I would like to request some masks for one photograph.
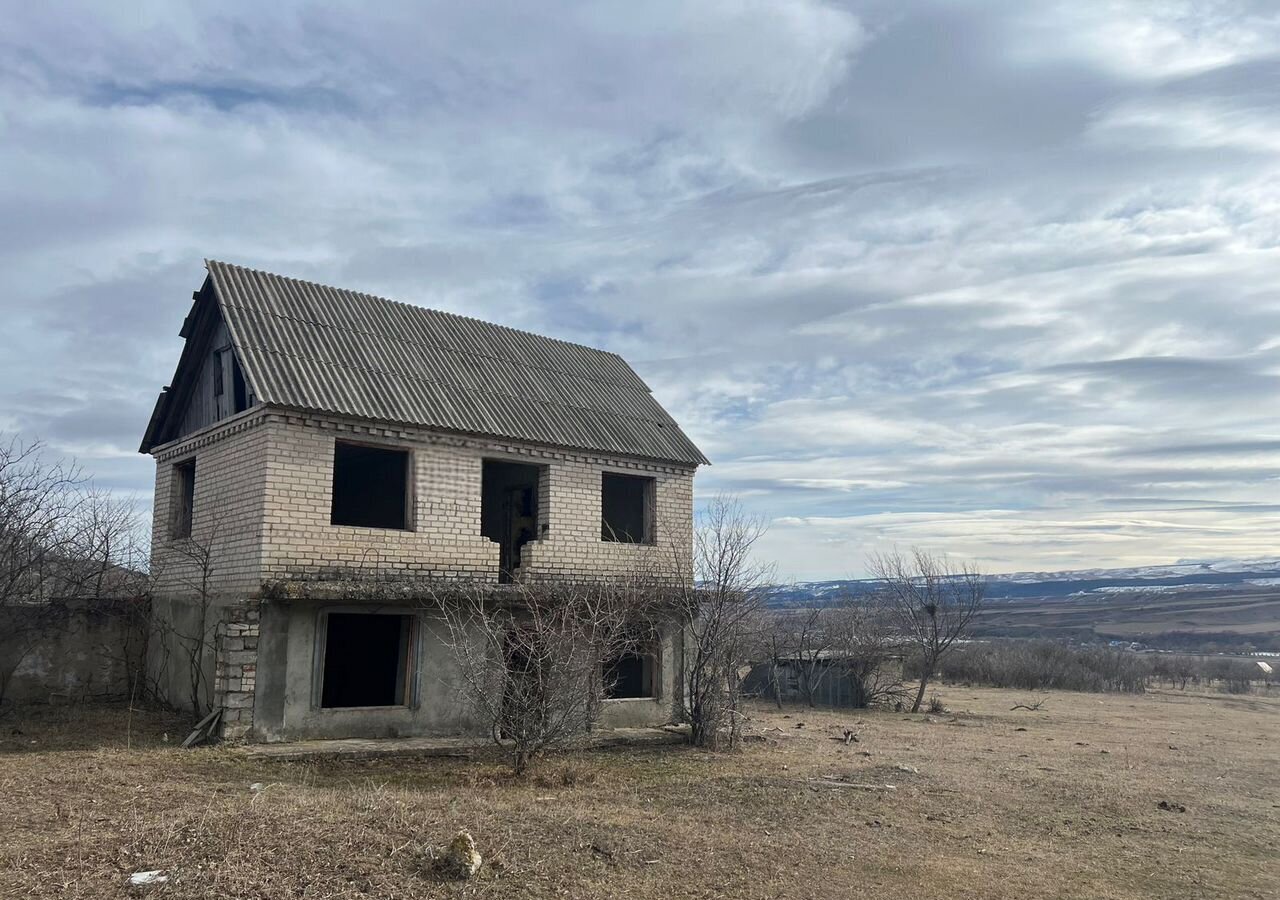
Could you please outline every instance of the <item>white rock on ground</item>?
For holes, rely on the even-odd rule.
[[[160,870],[133,872],[129,878],[129,884],[136,886],[144,886],[154,884],[161,884],[169,881],[168,876]]]
[[[482,857],[476,848],[475,842],[471,834],[465,830],[461,830],[453,838],[448,847],[443,861],[447,869],[451,871],[456,877],[469,878],[475,875],[482,865]]]

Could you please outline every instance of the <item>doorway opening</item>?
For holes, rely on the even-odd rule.
[[[482,486],[481,535],[500,544],[499,583],[511,583],[522,562],[521,552],[524,545],[538,537],[539,517],[539,483],[544,466],[485,459],[483,463]]]
[[[411,671],[413,616],[392,614],[328,613],[326,619],[321,699],[321,708],[406,706],[406,689]]]

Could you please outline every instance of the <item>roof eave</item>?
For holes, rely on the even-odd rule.
[[[656,463],[694,469],[711,463],[699,449],[696,459],[672,458],[620,452],[608,449],[534,440],[522,437],[456,429],[427,423],[375,418],[326,409],[262,401],[261,406],[270,410],[309,415],[328,416],[364,422],[376,425],[417,429],[438,433],[491,441],[508,441],[533,446],[550,448],[564,451]]]

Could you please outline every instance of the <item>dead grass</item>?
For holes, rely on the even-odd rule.
[[[127,750],[121,710],[94,709],[0,722],[0,896],[7,897],[350,897],[984,897],[1273,897],[1280,880],[1280,698],[1161,693],[1137,697],[1054,693],[1040,711],[1009,711],[1022,694],[945,686],[938,691],[951,713],[927,716],[756,709],[752,727],[768,736],[731,757],[662,746],[550,758],[532,777],[514,781],[497,760],[396,760],[299,763],[250,762],[233,749],[177,751],[172,720],[135,714]],[[430,875],[430,849],[464,826],[473,832],[487,863],[469,883],[439,883]],[[126,888],[128,873],[153,868],[172,875],[163,887]],[[831,787],[832,782],[894,785],[894,790]],[[856,728],[858,743],[834,741],[845,724]],[[1187,812],[1162,810],[1163,799]]]

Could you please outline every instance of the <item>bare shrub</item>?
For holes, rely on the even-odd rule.
[[[1177,687],[1181,690],[1185,690],[1189,682],[1197,682],[1201,675],[1201,667],[1194,657],[1180,653],[1176,654],[1165,654],[1155,657],[1152,664],[1152,675],[1172,687]]]
[[[973,565],[954,561],[915,547],[910,553],[893,552],[873,555],[868,562],[869,573],[879,582],[877,593],[884,610],[904,644],[911,647],[919,660],[919,683],[910,712],[919,712],[929,682],[943,659],[956,642],[967,635],[974,617],[981,608],[985,592],[985,580]]]
[[[737,499],[719,494],[702,509],[693,538],[693,571],[684,584],[683,602],[685,622],[683,689],[683,714],[691,729],[691,741],[695,746],[715,749],[735,747],[741,734],[741,670],[750,660],[754,626],[763,607],[764,590],[771,579],[772,567],[754,560],[754,548],[767,529],[764,520],[747,513]],[[681,548],[675,548],[676,559],[682,558]]]
[[[873,603],[854,601],[832,610],[829,619],[835,657],[844,674],[859,688],[859,706],[893,706],[906,701],[908,693],[903,681],[903,669],[901,663],[901,643],[883,607]]]
[[[1115,648],[1100,646],[1075,647],[1047,641],[1005,640],[959,647],[941,664],[941,674],[946,680],[981,684],[1032,691],[1055,690],[1143,693],[1152,672],[1152,664],[1148,658]]]
[[[1263,680],[1263,673],[1253,661],[1229,658],[1213,658],[1205,661],[1203,670],[1207,678],[1217,682],[1223,692],[1233,694],[1250,693],[1254,679]]]
[[[513,772],[521,775],[544,751],[571,746],[588,734],[598,721],[607,689],[604,661],[634,649],[649,625],[639,584],[617,582],[600,584],[552,583],[518,583],[499,590],[483,585],[435,591],[433,609],[446,624],[446,641],[459,668],[461,697],[472,712],[488,727],[495,741],[508,748]]]

